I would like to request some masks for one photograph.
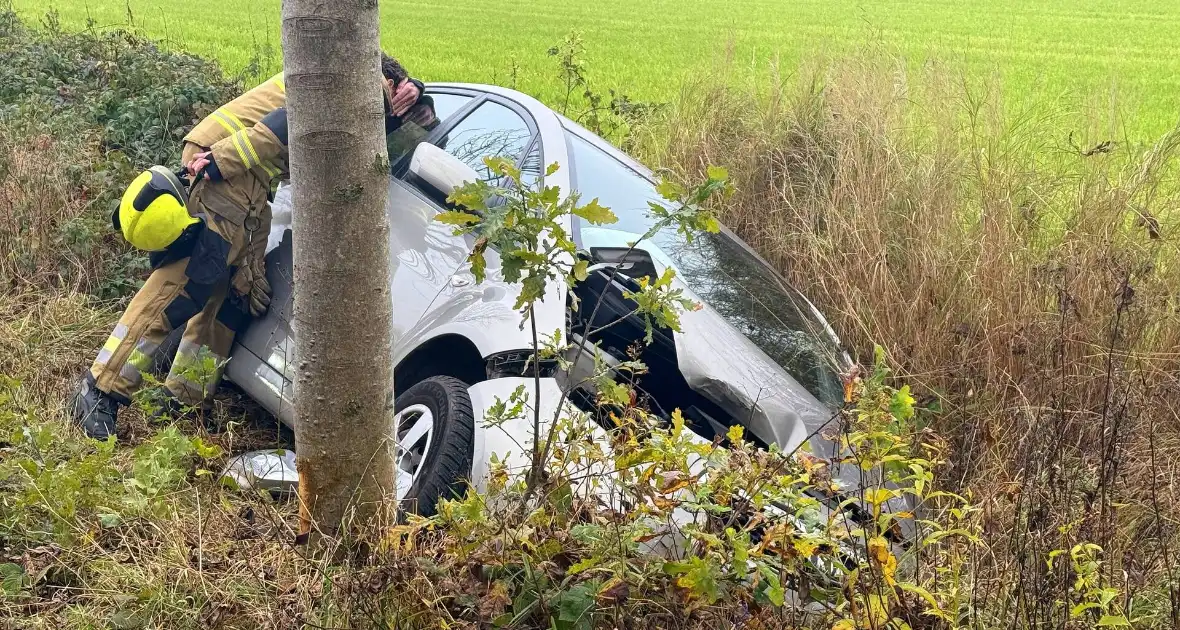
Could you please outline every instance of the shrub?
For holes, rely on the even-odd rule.
[[[209,111],[238,93],[238,82],[226,79],[216,65],[189,55],[162,51],[152,43],[123,31],[97,31],[69,34],[57,30],[50,18],[47,31],[31,31],[9,11],[0,13],[0,119],[0,250],[0,291],[52,286],[59,289],[88,292],[104,298],[121,296],[133,289],[146,266],[146,258],[126,247],[110,226],[110,215],[125,186],[140,169],[155,164],[178,166],[182,136]]]

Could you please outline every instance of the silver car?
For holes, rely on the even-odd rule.
[[[622,294],[641,274],[675,267],[679,284],[704,308],[682,314],[682,331],[658,330],[642,357],[650,369],[635,382],[645,405],[659,415],[679,408],[696,434],[706,441],[740,423],[754,440],[791,450],[810,438],[819,453],[831,447],[817,436],[843,398],[840,373],[850,362],[818,310],[728,229],[687,242],[671,229],[639,244],[638,253],[619,261],[616,255],[649,229],[648,202],[660,202],[650,171],[600,138],[527,95],[495,86],[431,83],[426,90],[439,121],[428,129],[408,124],[390,137],[392,170],[387,206],[391,227],[391,265],[399,470],[398,495],[423,513],[432,514],[436,500],[471,483],[482,488],[492,459],[527,466],[532,424],[526,420],[485,427],[483,415],[496,398],[506,399],[521,383],[533,387],[534,369],[541,371],[542,405],[549,413],[564,386],[578,382],[579,365],[563,374],[554,365],[529,363],[533,339],[513,304],[519,288],[502,282],[496,252],[489,252],[487,280],[477,284],[467,262],[472,240],[433,220],[456,185],[477,178],[493,179],[482,160],[495,155],[515,157],[529,184],[544,183],[612,208],[620,221],[609,226],[590,226],[573,217],[568,227],[592,264],[591,278],[574,289],[555,285],[536,310],[537,328],[545,335],[560,330],[566,340],[620,318],[626,320],[592,336],[605,361],[623,360],[644,334],[644,323],[627,316],[633,310]],[[295,326],[292,315],[291,187],[281,187],[276,195],[267,271],[274,293],[271,311],[239,337],[226,370],[228,378],[285,424],[293,424]],[[570,309],[571,290],[591,304],[603,296],[597,322],[585,322],[590,309]],[[570,399],[576,404],[593,394],[577,390]],[[546,178],[545,164],[560,164],[561,169]],[[621,266],[613,279],[606,269]]]

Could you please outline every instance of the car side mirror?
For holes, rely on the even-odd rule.
[[[590,262],[596,265],[600,264],[615,267],[622,273],[631,278],[636,279],[646,276],[654,280],[658,277],[657,270],[650,254],[642,249],[619,247],[590,247]]]
[[[444,200],[456,190],[466,184],[479,180],[479,175],[467,164],[433,144],[423,142],[418,145],[413,154],[408,170],[409,174],[426,188],[425,192],[438,196]]]

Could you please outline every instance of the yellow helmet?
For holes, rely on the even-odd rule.
[[[126,240],[139,249],[153,252],[165,250],[182,236],[184,230],[201,221],[189,214],[186,206],[188,198],[184,185],[173,172],[163,166],[154,166],[139,175],[130,185],[122,197],[120,205],[113,218],[115,228],[121,230]]]

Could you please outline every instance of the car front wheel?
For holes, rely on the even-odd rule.
[[[473,458],[475,420],[467,385],[458,379],[440,376],[426,379],[410,387],[397,398],[394,431],[397,441],[396,457],[397,473],[397,498],[406,511],[425,516],[435,515],[438,499],[462,496],[471,470]]]

